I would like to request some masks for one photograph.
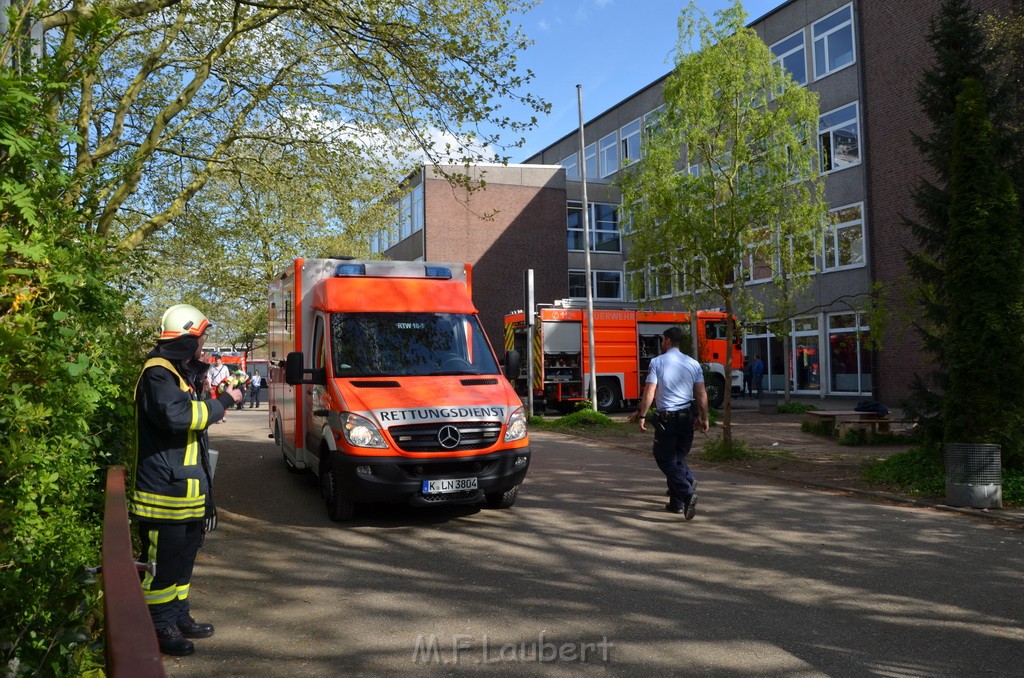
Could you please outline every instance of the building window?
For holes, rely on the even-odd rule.
[[[622,271],[592,271],[592,294],[594,299],[618,301],[622,299]],[[569,270],[569,297],[574,298],[586,298],[586,291],[585,287],[586,275],[585,271]]]
[[[412,199],[410,194],[403,196],[400,203],[399,224],[400,241],[410,236],[412,232]]]
[[[647,113],[643,117],[643,134],[649,138],[652,135],[656,133],[660,125],[659,120],[660,116],[664,113],[665,106],[663,105]]]
[[[774,61],[788,71],[795,82],[800,85],[805,85],[807,81],[806,56],[805,49],[805,36],[803,30],[771,46],[771,51],[775,57]]]
[[[578,161],[578,153],[574,153],[561,161],[560,165],[565,168],[566,174],[566,179],[570,181],[580,181],[580,175]]]
[[[817,80],[855,62],[852,15],[852,5],[848,5],[813,24],[812,33],[814,48],[814,71]]]
[[[858,112],[858,103],[854,103],[821,115],[819,119],[819,147],[821,171],[825,173],[860,164]]]
[[[618,141],[617,133],[613,132],[599,140],[599,163],[602,178],[617,172],[619,168]]]
[[[665,264],[652,268],[649,272],[647,279],[650,286],[647,296],[649,298],[667,298],[672,297],[674,292],[673,285],[674,271],[670,265]]]
[[[830,391],[834,393],[869,393],[872,389],[872,372],[871,353],[867,348],[870,337],[869,327],[864,322],[864,318],[858,311],[831,315],[828,318],[829,369],[830,377],[829,383]]]
[[[771,280],[773,276],[773,266],[774,252],[771,232],[767,229],[761,229],[751,232],[750,241],[741,263],[741,272],[745,283],[758,283]]]
[[[837,269],[849,267],[860,266],[864,265],[864,252],[862,204],[856,204],[831,211],[832,222],[826,230],[824,238],[824,255],[823,266],[824,270]]]
[[[585,175],[587,179],[592,179],[597,178],[598,174],[597,149],[597,144],[590,144],[584,148],[585,166]]]
[[[412,196],[412,231],[415,233],[422,231],[424,226],[424,188],[423,184],[419,184],[413,191]]]
[[[639,160],[641,156],[641,121],[639,118],[624,126],[619,130],[620,138],[621,159],[624,166],[629,162],[634,162]]]
[[[591,251],[600,252],[621,252],[621,237],[619,226],[617,206],[612,204],[596,203],[588,203],[589,210],[588,219],[590,230],[590,245]],[[579,251],[584,251],[584,240],[582,203],[577,201],[568,201],[567,206],[567,249]]]

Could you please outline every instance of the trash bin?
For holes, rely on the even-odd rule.
[[[758,401],[758,410],[759,414],[778,414],[779,400],[777,395],[773,394],[762,394]]]
[[[1001,447],[996,444],[977,444],[949,443],[944,445],[944,457],[946,488],[946,503],[951,506],[979,508],[1002,508],[1001,481]]]

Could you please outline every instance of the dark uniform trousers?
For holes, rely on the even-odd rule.
[[[142,588],[156,630],[170,627],[187,620],[189,613],[188,595],[191,577],[198,550],[203,540],[203,521],[186,521],[178,523],[160,523],[140,521],[139,527],[142,555],[149,562],[156,562],[156,575],[145,573],[142,578]]]
[[[694,435],[694,424],[691,407],[683,410],[657,413],[654,418],[654,443],[653,450],[655,459],[659,467],[666,477],[672,505],[681,506],[694,494],[695,479],[687,463],[687,456],[690,451]]]

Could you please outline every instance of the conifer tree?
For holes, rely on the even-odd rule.
[[[1015,101],[999,63],[1005,63],[999,49],[992,47],[983,28],[981,15],[968,0],[946,0],[930,22],[927,39],[934,53],[933,66],[924,72],[917,88],[917,99],[931,124],[931,130],[923,136],[914,134],[914,141],[932,171],[931,176],[922,177],[911,195],[919,218],[905,221],[920,248],[907,254],[908,269],[916,282],[921,317],[916,325],[925,351],[931,355],[931,372],[915,377],[910,398],[903,406],[908,416],[920,419],[927,440],[935,445],[943,439],[943,395],[949,386],[948,363],[943,340],[948,319],[946,260],[948,252],[950,199],[948,186],[951,158],[953,118],[957,99],[965,79],[970,78],[978,83],[985,97],[994,132],[1002,141],[994,145],[995,161],[1003,165],[1011,163],[1019,144],[1011,143]]]
[[[1019,386],[1024,380],[1024,266],[1024,233],[1020,228],[1019,200],[1008,172],[998,162],[997,136],[988,114],[986,98],[979,81],[969,78],[964,81],[957,102],[951,136],[952,154],[949,175],[948,239],[945,260],[945,303],[948,313],[943,352],[949,361],[949,376],[943,411],[946,442],[981,442],[1002,444],[1005,462],[1023,461],[1019,413],[1024,409],[1024,394]]]

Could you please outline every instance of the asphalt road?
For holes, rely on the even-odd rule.
[[[664,482],[651,457],[545,433],[532,435],[533,462],[517,504],[511,509],[371,507],[346,524],[330,522],[310,475],[288,474],[266,431],[266,407],[231,413],[228,423],[213,426],[212,445],[221,451],[215,484],[221,522],[201,551],[190,589],[194,617],[217,625],[213,638],[198,641],[194,657],[164,660],[169,676],[613,675],[618,676],[1022,676],[1024,670],[1024,532],[927,509],[891,505],[696,468],[701,503],[693,522],[664,512]]]

